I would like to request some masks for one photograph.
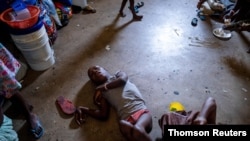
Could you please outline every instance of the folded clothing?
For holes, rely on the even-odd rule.
[[[4,117],[2,125],[0,127],[0,141],[17,141],[19,140],[18,136],[16,132],[13,128],[12,120],[6,116],[4,114]]]

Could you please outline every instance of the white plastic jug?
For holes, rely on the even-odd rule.
[[[31,16],[30,11],[26,8],[23,9],[19,11],[16,11],[16,15],[15,19],[18,21],[26,20],[27,19],[31,18]]]

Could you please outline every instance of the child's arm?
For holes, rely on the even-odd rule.
[[[111,89],[119,87],[125,85],[128,79],[128,77],[126,73],[121,71],[117,72],[115,76],[116,76],[116,79],[113,80],[109,82],[107,82],[101,85],[96,88],[97,90],[106,91],[109,89]]]

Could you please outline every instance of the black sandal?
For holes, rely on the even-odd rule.
[[[33,134],[36,139],[38,139],[42,137],[44,133],[44,129],[41,124],[39,120],[37,118],[37,126],[35,128],[30,130],[32,134]]]

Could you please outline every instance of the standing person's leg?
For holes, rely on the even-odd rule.
[[[243,20],[246,20],[247,18],[247,14],[249,11],[250,6],[249,5],[250,3],[246,1],[241,0],[237,0],[236,4],[232,11],[234,11],[233,16],[231,16],[231,21],[236,22]]]
[[[217,107],[215,99],[211,97],[209,97],[205,102],[202,107],[200,113],[198,115],[195,119],[193,123],[194,124],[199,125],[212,124],[216,124],[216,111]]]
[[[96,9],[90,6],[87,2],[87,0],[83,0],[83,7],[82,8],[84,9],[81,9],[85,12],[90,13],[96,13]]]
[[[231,21],[234,21],[235,15],[237,15],[239,9],[240,9],[242,2],[238,0],[236,0],[236,1],[233,6],[233,8],[229,11],[226,12],[223,18],[224,20],[227,19],[231,19]]]
[[[40,122],[37,115],[33,113],[32,114],[32,109],[33,107],[29,104],[27,102],[22,96],[18,90],[14,95],[13,93],[13,95],[10,100],[11,100],[13,104],[17,104],[17,106],[15,107],[21,108],[19,110],[24,112],[24,114],[30,127],[31,131],[35,137],[36,138],[40,138],[43,134],[44,130],[40,123]]]
[[[121,6],[119,12],[119,13],[121,17],[125,17],[127,15],[123,13],[123,11],[128,0],[122,0]]]
[[[151,114],[147,113],[143,113],[138,120],[134,125],[129,122],[125,120],[120,120],[119,124],[120,126],[120,130],[123,135],[124,135],[127,140],[132,141],[152,141],[152,140],[149,135],[152,129],[152,118]]]
[[[132,13],[133,17],[133,20],[137,20],[138,21],[142,19],[144,17],[140,15],[137,15],[134,8],[134,0],[129,0],[130,4],[130,9]]]

